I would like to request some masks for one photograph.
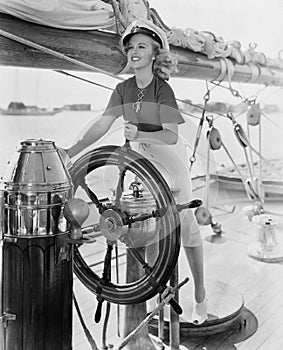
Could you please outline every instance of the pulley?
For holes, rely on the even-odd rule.
[[[260,123],[261,117],[261,112],[258,104],[257,104],[250,107],[247,112],[247,123],[252,126],[256,126]]]
[[[211,127],[208,131],[207,135],[209,142],[210,147],[212,150],[216,150],[220,149],[222,144],[221,135],[219,131],[219,130],[214,127]]]
[[[195,214],[196,219],[199,225],[210,225],[211,223],[212,218],[211,214],[207,208],[203,207],[200,207],[196,209]]]
[[[209,210],[205,207],[198,207],[195,212],[195,216],[198,223],[198,224],[203,226],[210,225],[214,233],[214,234],[205,238],[208,241],[212,243],[221,243],[225,242],[226,239],[222,236],[222,231],[221,224],[217,222],[213,222],[212,216]]]

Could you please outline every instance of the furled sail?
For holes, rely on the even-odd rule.
[[[65,29],[89,30],[102,29],[115,29],[115,19],[112,6],[100,0],[23,0],[0,0],[0,12],[6,13],[21,19],[40,24]]]

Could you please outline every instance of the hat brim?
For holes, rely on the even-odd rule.
[[[158,34],[148,28],[135,26],[135,27],[132,28],[130,33],[129,33],[123,38],[122,42],[124,46],[126,46],[130,39],[130,38],[136,34],[142,34],[146,35],[150,37],[155,41],[160,44],[161,48],[163,48],[163,45],[162,40]]]

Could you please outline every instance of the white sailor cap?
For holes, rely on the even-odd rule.
[[[160,44],[161,48],[169,50],[169,46],[167,38],[165,32],[160,28],[155,25],[155,24],[148,20],[142,19],[138,19],[133,22],[128,26],[123,34],[121,39],[123,46],[125,46],[133,35],[138,34],[143,34],[148,36]]]

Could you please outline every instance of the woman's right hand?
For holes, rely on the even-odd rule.
[[[136,140],[136,139],[138,135],[138,130],[137,126],[130,123],[125,123],[124,130],[124,136],[126,140],[132,141]]]

